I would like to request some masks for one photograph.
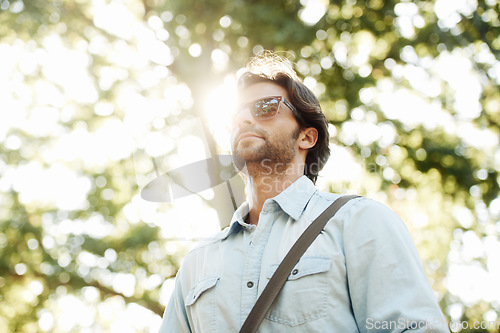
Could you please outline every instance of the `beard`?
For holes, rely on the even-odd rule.
[[[233,153],[235,160],[245,165],[250,176],[256,176],[259,174],[265,174],[269,175],[271,169],[276,176],[284,172],[297,154],[297,139],[301,129],[297,126],[295,130],[288,132],[283,132],[272,137],[265,130],[254,128],[246,128],[241,130],[236,137],[241,133],[250,131],[260,136],[263,139],[255,139],[259,142],[233,142]],[[241,171],[243,169],[238,166]]]

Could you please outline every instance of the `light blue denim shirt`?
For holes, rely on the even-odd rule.
[[[350,201],[329,221],[324,230],[307,250],[295,267],[260,327],[258,332],[399,332],[412,329],[421,332],[434,328],[437,332],[447,331],[446,324],[422,267],[417,251],[404,224],[398,216],[385,206],[367,198],[358,198]],[[302,176],[279,195],[265,202],[257,227],[243,222],[249,210],[248,203],[242,204],[235,213],[229,227],[191,251],[186,257],[176,278],[176,286],[164,314],[160,333],[185,332],[238,332],[244,321],[275,270],[293,244],[310,223],[340,195],[318,191],[306,176]]]

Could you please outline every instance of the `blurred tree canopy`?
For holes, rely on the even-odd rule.
[[[140,202],[140,175],[153,171],[153,164],[133,160],[139,149],[132,137],[164,140],[156,156],[166,156],[166,167],[178,166],[186,146],[185,133],[193,130],[192,120],[205,117],[201,112],[206,94],[241,68],[251,55],[269,48],[290,57],[306,84],[317,93],[331,126],[333,154],[322,175],[321,186],[334,191],[351,190],[386,202],[404,218],[413,236],[444,314],[452,321],[498,320],[500,309],[500,247],[499,150],[500,114],[500,5],[498,0],[431,0],[411,1],[353,0],[342,1],[310,0],[295,1],[233,0],[208,1],[190,0],[94,0],[89,2],[74,0],[0,0],[0,271],[0,332],[125,330],[119,323],[137,315],[146,319],[127,323],[126,331],[146,331],[158,325],[174,275],[192,242],[180,239],[171,225],[195,223],[183,231],[185,236],[209,222],[232,215],[221,206],[224,199],[195,197],[188,203],[158,205]],[[352,178],[342,176],[341,156],[346,153],[359,168]],[[223,150],[218,142],[206,134],[207,146],[212,153]],[[199,218],[194,209],[208,212]]]

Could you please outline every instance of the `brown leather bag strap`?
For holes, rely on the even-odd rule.
[[[334,202],[314,220],[298,239],[289,251],[282,261],[259,297],[240,330],[240,333],[252,333],[256,332],[272,304],[274,300],[281,290],[291,271],[299,261],[301,257],[323,229],[327,223],[345,203],[354,198],[359,197],[358,195],[348,195],[339,198]]]

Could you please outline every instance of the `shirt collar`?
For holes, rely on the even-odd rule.
[[[278,203],[282,210],[290,216],[295,220],[298,220],[302,214],[306,206],[313,195],[317,190],[311,180],[307,176],[303,175],[292,184],[279,194],[271,200],[273,200]]]
[[[239,232],[240,230],[245,229],[249,231],[253,231],[256,227],[255,225],[252,225],[245,222],[245,218],[249,213],[249,206],[248,202],[243,202],[234,213],[231,221],[230,226],[227,230],[226,234],[223,237],[225,240],[230,234]]]
[[[307,176],[303,175],[278,195],[273,198],[267,200],[264,206],[271,205],[275,202],[280,206],[283,211],[295,220],[299,219],[310,199],[317,190],[311,180]],[[249,212],[249,206],[248,202],[244,202],[235,212],[233,215],[230,226],[223,238],[223,239],[227,238],[230,234],[239,232],[240,230],[245,229],[252,232],[257,226],[246,223],[245,219]]]

